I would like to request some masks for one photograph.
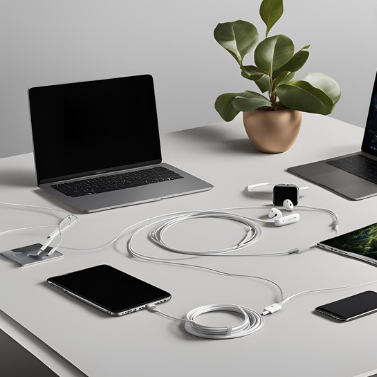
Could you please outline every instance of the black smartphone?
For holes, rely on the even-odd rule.
[[[317,307],[315,311],[332,318],[341,321],[349,321],[360,317],[377,311],[377,292],[371,291],[366,291],[361,293],[336,301]]]
[[[158,304],[169,300],[171,296],[169,293],[146,282],[136,278],[108,265],[100,265],[89,268],[54,277],[47,279],[47,282],[56,288],[84,302],[113,316],[122,316],[145,308],[147,304]]]

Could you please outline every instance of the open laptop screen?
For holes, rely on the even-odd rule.
[[[377,156],[377,74],[376,79],[374,85],[368,114],[365,131],[362,146],[362,151]]]
[[[161,162],[161,155],[153,81],[150,75],[130,77],[29,88],[29,96],[35,158],[38,183],[51,182],[59,179],[72,178],[94,173],[141,166]]]

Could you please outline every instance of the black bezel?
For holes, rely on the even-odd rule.
[[[157,164],[162,162],[160,139],[153,77],[148,73],[143,75],[138,75],[125,77],[104,79],[67,83],[50,85],[44,86],[32,87],[28,89],[29,107],[32,132],[33,150],[37,181],[38,186],[42,184],[96,175],[99,169],[101,173],[107,173]],[[109,83],[121,80],[126,83],[130,80],[138,80],[148,88],[151,101],[154,104],[147,109],[154,121],[149,124],[150,129],[148,137],[154,138],[154,142],[158,151],[152,158],[147,160],[133,163],[126,163],[129,161],[118,161],[123,163],[93,169],[85,169],[69,174],[58,174],[53,169],[46,174],[41,167],[45,155],[42,153],[44,140],[39,140],[34,129],[38,127],[38,123],[35,116],[32,105],[40,107],[42,105],[38,99],[38,92],[47,93],[57,87],[61,92],[67,88],[84,85],[89,85],[95,83]],[[47,131],[51,134],[51,129]]]
[[[375,148],[371,146],[368,147],[368,137],[372,136],[376,138],[377,132],[377,109],[376,105],[377,95],[377,73],[376,76],[370,102],[364,135],[361,150],[364,152],[372,155],[377,157],[377,144]]]

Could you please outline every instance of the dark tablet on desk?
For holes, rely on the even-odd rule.
[[[327,250],[343,255],[361,260],[374,265],[377,265],[377,223],[375,223],[370,225],[330,239],[318,243],[318,246]]]
[[[48,283],[68,294],[84,302],[113,316],[120,316],[134,312],[145,308],[147,304],[158,304],[169,300],[171,296],[169,293],[146,282],[108,265],[100,265],[89,268],[54,277],[47,279]]]

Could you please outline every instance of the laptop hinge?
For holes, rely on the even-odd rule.
[[[82,179],[92,177],[98,175],[114,173],[148,166],[160,164],[163,161],[160,159],[158,160],[148,161],[146,162],[117,167],[115,168],[99,170],[86,172],[83,172],[79,174],[70,175],[51,178],[38,181],[38,185],[73,180],[78,179]]]

